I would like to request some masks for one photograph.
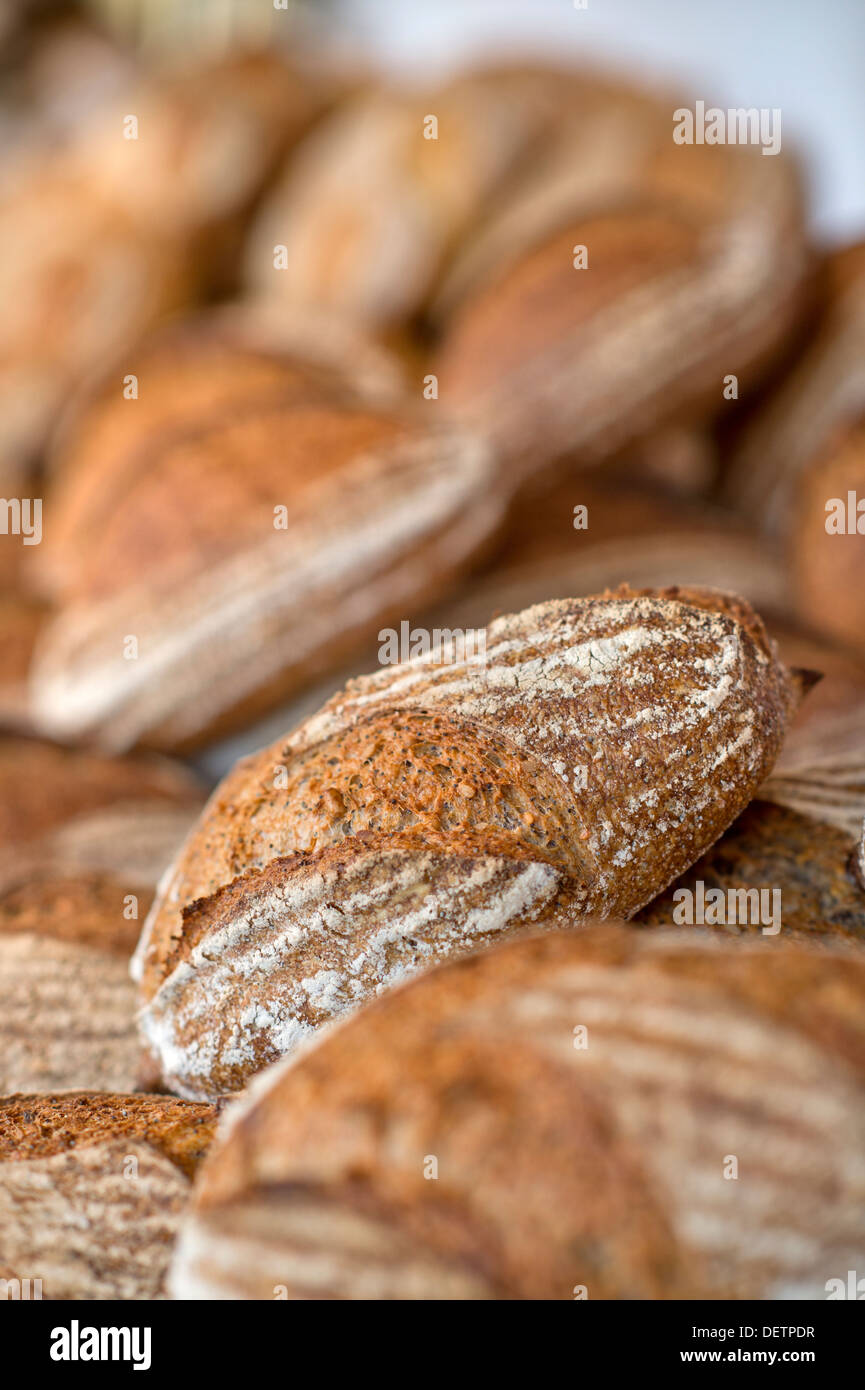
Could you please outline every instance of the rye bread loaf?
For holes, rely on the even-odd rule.
[[[203,1168],[172,1271],[171,1290],[181,1298],[404,1299],[824,1299],[828,1280],[860,1266],[865,1250],[865,1165],[862,1158],[865,1073],[865,958],[782,940],[726,939],[701,930],[651,932],[608,926],[508,943],[436,970],[378,1000],[296,1059],[272,1067],[226,1117],[226,1128]]]
[[[116,751],[140,743],[163,748],[191,748],[262,711],[325,670],[338,666],[363,639],[422,595],[440,594],[478,558],[498,526],[504,505],[488,446],[422,411],[414,402],[375,402],[347,387],[343,376],[288,364],[288,384],[200,414],[193,405],[188,428],[149,429],[146,414],[134,443],[94,475],[78,466],[59,519],[63,604],[42,635],[32,673],[34,716],[53,736],[96,739]],[[79,506],[78,483],[86,490],[88,505]]]
[[[442,404],[461,411],[474,428],[486,432],[518,478],[567,453],[590,465],[611,456],[640,436],[679,419],[710,418],[723,408],[725,376],[737,375],[740,395],[753,387],[760,367],[787,341],[799,316],[809,266],[797,169],[783,155],[768,161],[746,147],[674,146],[671,140],[658,151],[658,170],[646,190],[566,221],[467,298],[450,321],[435,367]],[[587,268],[574,268],[579,247],[587,248]]]
[[[160,1096],[94,1095],[79,1091],[58,1096],[14,1095],[0,1099],[0,1286],[8,1298],[11,1281],[40,1280],[43,1300],[147,1300],[165,1297],[164,1280],[179,1220],[189,1196],[191,1180],[212,1137],[216,1118],[215,1108]]]
[[[356,680],[291,734],[239,764],[224,780],[160,889],[135,958],[143,993],[142,1033],[167,1086],[191,1097],[211,1097],[242,1088],[250,1076],[313,1032],[419,968],[533,925],[567,927],[594,915],[628,917],[652,898],[714,841],[749,801],[774,760],[801,690],[800,680],[778,663],[761,621],[745,603],[716,592],[670,590],[555,601],[495,621],[487,631],[484,658],[447,647]]]

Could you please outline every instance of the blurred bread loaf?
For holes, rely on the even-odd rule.
[[[178,1224],[189,1195],[192,1178],[212,1137],[216,1116],[213,1107],[160,1096],[95,1095],[81,1091],[55,1095],[16,1095],[0,1098],[0,1223],[3,1229],[0,1280],[40,1282],[39,1296],[48,1300],[146,1300],[166,1297],[164,1281]]]
[[[865,244],[848,246],[828,257],[824,268],[825,296],[821,317],[807,346],[746,426],[734,451],[726,482],[728,498],[784,543],[794,599],[799,612],[809,623],[863,653],[865,647],[865,429]]]
[[[185,770],[151,759],[112,761],[31,741],[0,739],[0,824],[3,846],[0,856],[0,1093],[81,1089],[131,1091],[139,1078],[140,1051],[135,1023],[136,998],[129,976],[129,962],[156,883],[176,849],[201,800],[197,781]]]
[[[561,106],[572,103],[578,80],[566,70],[504,66],[460,75],[438,87],[421,90],[380,85],[359,92],[319,126],[302,145],[253,224],[245,256],[247,283],[260,293],[285,303],[325,307],[371,327],[393,326],[415,315],[426,299],[449,253],[522,161],[530,157],[558,119]]]
[[[142,983],[142,1034],[166,1085],[194,1099],[241,1089],[251,1075],[316,1031],[416,970],[533,926],[568,927],[594,916],[632,915],[697,858],[750,800],[776,756],[802,687],[777,661],[760,620],[745,603],[715,592],[671,590],[556,601],[498,619],[487,630],[482,654],[461,650],[452,634],[441,648],[354,681],[290,735],[237,765],[222,783],[163,884],[142,934],[134,968]]]
[[[482,554],[499,524],[505,502],[487,445],[423,411],[423,404],[372,396],[362,356],[355,370],[322,369],[318,347],[309,363],[295,351],[285,361],[204,339],[194,345],[171,382],[178,340],[169,342],[167,368],[144,359],[142,394],[150,372],[161,403],[150,404],[131,422],[139,401],[122,402],[131,411],[118,428],[117,401],[96,401],[92,423],[79,423],[77,458],[52,516],[57,541],[52,582],[62,587],[62,606],[41,637],[33,669],[33,708],[42,728],[56,736],[93,739],[119,751],[139,742],[172,749],[198,744],[262,711],[322,671],[334,668],[390,615],[396,617],[420,596],[439,595]],[[218,386],[235,365],[246,389]],[[46,538],[43,566],[52,575],[52,544]]]
[[[464,412],[475,428],[487,432],[518,478],[563,455],[589,465],[614,454],[641,436],[676,421],[711,418],[723,408],[725,379],[736,374],[742,393],[793,330],[800,313],[809,264],[797,167],[783,155],[768,161],[744,146],[675,146],[671,140],[659,150],[649,188],[586,211],[555,228],[463,301],[447,325],[436,368],[441,403]]]
[[[396,1299],[823,1299],[828,1280],[860,1266],[865,1246],[863,1131],[865,958],[780,940],[729,940],[698,930],[646,932],[610,926],[513,942],[442,967],[375,1002],[298,1059],[267,1071],[233,1112],[203,1169],[171,1274],[172,1290],[185,1298]]]

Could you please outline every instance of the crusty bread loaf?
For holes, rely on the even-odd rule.
[[[384,621],[400,617],[406,604],[444,591],[483,550],[498,526],[504,502],[487,445],[450,427],[412,403],[377,403],[346,389],[342,376],[329,377],[328,389],[306,383],[304,373],[289,368],[289,387],[192,418],[188,430],[148,428],[116,459],[89,507],[77,508],[63,547],[64,605],[43,633],[32,672],[35,716],[52,735],[94,738],[118,751],[138,742],[173,748],[192,746],[272,705],[316,674],[335,666]]]
[[[608,926],[510,943],[441,968],[380,999],[296,1060],[273,1067],[226,1117],[226,1131],[205,1164],[171,1275],[174,1294],[187,1298],[399,1299],[658,1299],[825,1298],[827,1281],[861,1265],[865,1250],[865,1167],[862,1160],[865,1077],[865,957],[784,941],[731,940],[703,931],[651,932]]]
[[[783,156],[766,162],[756,150],[740,147],[674,146],[671,140],[658,153],[659,168],[649,192],[590,211],[558,228],[468,298],[448,328],[437,364],[441,402],[464,411],[473,427],[487,432],[518,477],[565,453],[591,464],[611,455],[641,435],[680,417],[713,415],[723,407],[725,376],[738,376],[740,396],[753,384],[758,366],[789,336],[798,315],[808,265],[797,170]],[[579,247],[587,248],[587,268],[574,268]]]
[[[139,1076],[140,1054],[135,1023],[135,998],[127,966],[157,881],[181,841],[202,800],[197,780],[184,769],[156,759],[111,760],[30,740],[0,739],[0,1092],[61,1090],[71,1087],[117,1091],[132,1090]]]
[[[235,303],[175,319],[129,349],[111,372],[76,395],[54,437],[51,459],[54,485],[49,501],[50,530],[31,567],[31,582],[54,596],[75,591],[77,576],[95,530],[104,525],[107,499],[122,497],[132,477],[147,467],[152,448],[167,439],[211,432],[214,423],[229,422],[246,407],[280,401],[326,399],[352,389],[380,403],[399,394],[403,379],[396,358],[368,338],[323,314],[298,314],[261,304]],[[136,395],[129,399],[123,391],[129,372],[136,382]]]
[[[143,985],[142,1030],[167,1085],[190,1097],[209,1097],[242,1088],[249,1076],[318,1028],[420,967],[535,924],[565,927],[595,915],[631,915],[694,861],[749,801],[774,760],[798,697],[799,682],[777,662],[760,620],[745,603],[716,592],[671,590],[551,602],[495,621],[487,631],[484,658],[446,648],[356,680],[289,736],[241,763],[225,779],[164,883],[143,932],[135,963]]]
[[[73,1087],[102,1091],[132,1091],[140,1074],[140,1049],[135,1021],[136,1003],[128,962],[153,893],[140,887],[134,895],[118,879],[95,873],[54,872],[34,876],[0,889],[0,1093],[61,1091]]]
[[[313,131],[301,145],[252,227],[245,258],[247,284],[282,303],[319,305],[371,326],[394,325],[418,312],[451,251],[507,182],[578,99],[582,79],[558,68],[506,66],[462,74],[441,86],[422,90],[378,85],[359,92]]]
[[[188,1197],[191,1179],[211,1139],[216,1117],[213,1107],[160,1096],[114,1096],[69,1092],[60,1096],[15,1095],[0,1099],[0,1224],[4,1234],[0,1251],[0,1286],[6,1291],[13,1280],[40,1280],[43,1300],[150,1299],[165,1297],[164,1279],[179,1219]]]

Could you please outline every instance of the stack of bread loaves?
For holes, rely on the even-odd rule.
[[[822,1298],[830,1278],[865,1261],[865,648],[863,644],[863,252],[812,249],[797,158],[744,145],[676,144],[671,132],[680,97],[551,63],[489,64],[416,89],[272,49],[158,69],[136,53],[112,63],[109,90],[0,160],[0,288],[11,306],[0,332],[0,475],[8,492],[0,574],[0,1293],[37,1281],[44,1299],[721,1299]]]

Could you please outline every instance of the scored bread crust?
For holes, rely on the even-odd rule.
[[[420,599],[439,594],[481,555],[500,526],[506,500],[494,484],[495,463],[485,443],[410,409],[378,408],[341,390],[325,398],[307,392],[237,405],[222,422],[199,424],[187,434],[170,431],[143,445],[121,500],[100,527],[88,520],[74,593],[41,635],[32,676],[34,710],[43,727],[63,737],[91,737],[118,751],[139,742],[164,748],[190,747],[260,712],[315,674],[334,667],[364,637]],[[137,660],[123,659],[130,632],[139,640]],[[142,515],[158,522],[141,528]]]
[[[98,1095],[76,1090],[59,1095],[18,1094],[0,1099],[0,1223],[3,1229],[0,1280],[41,1280],[39,1296],[47,1300],[148,1299],[165,1297],[165,1276],[179,1221],[189,1196],[191,1180],[214,1134],[216,1109],[164,1096]]]
[[[590,1298],[822,1298],[828,1278],[855,1266],[865,1247],[862,1095],[865,1084],[865,958],[780,941],[735,940],[704,932],[645,932],[610,925],[509,943],[430,972],[357,1014],[299,1057],[271,1067],[227,1113],[224,1129],[202,1171],[189,1219],[181,1235],[171,1283],[177,1297],[309,1299],[418,1298]]]
[[[802,685],[778,663],[760,620],[742,600],[706,591],[625,591],[615,594],[551,602],[496,620],[487,631],[485,658],[415,659],[355,680],[291,735],[239,764],[218,789],[162,887],[143,931],[133,966],[142,983],[142,1031],[168,1086],[192,1097],[223,1095],[315,1030],[425,964],[537,923],[567,928],[592,916],[631,916],[693,862],[746,806],[773,763]]]

